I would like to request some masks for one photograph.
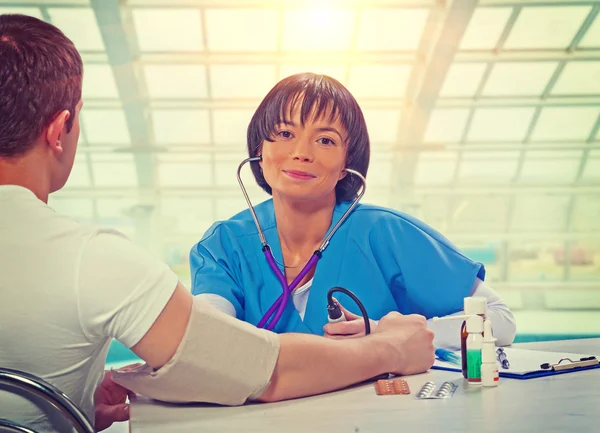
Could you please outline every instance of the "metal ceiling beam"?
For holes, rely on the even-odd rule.
[[[90,152],[82,151],[82,148],[86,150],[90,149],[86,130],[83,124],[80,124],[80,144],[78,146],[77,151],[78,155],[85,154],[85,165],[89,176],[90,186],[91,188],[95,188],[96,186],[95,174],[92,162],[92,156]],[[98,221],[99,217],[99,213],[97,201],[95,199],[93,202],[92,208],[94,221]],[[81,142],[86,143],[84,146]]]
[[[150,7],[193,8],[201,7],[230,8],[258,8],[290,6],[289,0],[123,0],[122,5],[139,8]],[[377,8],[381,7],[392,8],[424,8],[436,6],[436,0],[329,0],[330,7],[368,7]],[[518,5],[531,7],[542,6],[568,6],[593,5],[595,1],[589,0],[479,0],[479,7],[514,6]],[[68,7],[89,6],[89,0],[54,0],[47,2],[40,0],[0,0],[0,6],[31,6],[36,7],[47,6],[52,8],[59,7]],[[318,6],[318,2],[313,0],[313,5]],[[306,5],[312,6],[307,0]]]
[[[220,52],[212,51],[205,53],[177,53],[145,52],[140,55],[140,63],[145,64],[167,63],[172,64],[267,64],[312,63],[324,63],[344,65],[348,63],[390,64],[411,63],[415,58],[415,51],[393,52],[384,53],[376,52],[368,52],[354,53],[350,51],[292,51],[286,50],[281,52],[274,51],[270,52],[250,52],[246,51],[234,52]]]
[[[483,91],[494,67],[495,63],[488,63],[476,91],[473,102],[469,105],[470,110],[462,132],[460,143],[464,145],[467,141],[468,136],[477,105],[482,97]],[[510,16],[496,44],[494,51],[498,53],[502,52],[504,45],[510,34],[521,12],[521,7],[514,7]],[[452,183],[453,186],[458,183],[463,159],[464,151],[462,150],[458,152]],[[452,217],[458,202],[453,197],[448,208],[447,220],[450,224],[454,220]],[[512,218],[513,199],[510,199],[509,206],[506,230],[508,230],[510,222]]]
[[[277,37],[276,44],[276,52],[279,58],[284,54],[283,46],[283,35],[284,17],[284,13],[285,9],[282,5],[277,11],[277,22],[276,39]],[[281,73],[281,63],[277,63],[275,69],[276,67],[275,75],[275,79],[279,80]]]
[[[583,175],[585,171],[589,157],[591,147],[584,152],[580,166],[579,166],[575,181],[576,183],[580,182]],[[598,19],[598,15],[600,14],[600,5],[596,4],[593,9],[588,16],[584,24],[585,28],[584,34],[596,19]],[[586,141],[589,143],[595,141],[597,136],[600,129],[600,115],[599,115],[592,130],[589,135]],[[574,200],[571,204],[571,213],[574,208]],[[577,41],[578,44],[583,36]],[[569,218],[572,220],[572,217]]]
[[[424,186],[415,188],[416,192],[421,195],[482,195],[486,196],[499,195],[537,195],[541,194],[558,195],[578,194],[582,195],[595,194],[600,194],[600,185],[582,186],[556,185],[549,185],[545,184],[536,186],[528,185],[501,186],[493,185],[483,185],[475,187],[464,186],[446,187],[428,187]]]
[[[136,72],[134,64],[137,58],[139,50],[137,44],[133,23],[130,17],[121,15],[119,0],[90,0],[102,38],[106,47],[108,57],[113,73],[124,112],[133,148],[147,148],[153,145],[154,139],[144,101],[146,94],[143,82]],[[137,172],[138,181],[141,187],[150,188],[154,186],[154,172],[153,155],[145,153],[138,153],[134,156]]]
[[[419,45],[419,58],[411,70],[400,120],[397,139],[397,152],[394,158],[393,165],[396,169],[392,174],[391,186],[392,196],[397,198],[401,196],[410,198],[414,192],[414,181],[418,158],[418,153],[402,153],[403,146],[418,146],[422,145],[431,114],[436,105],[445,78],[458,50],[459,45],[477,5],[477,0],[456,0],[446,6],[440,6],[431,12]],[[401,207],[401,200],[397,199],[396,203],[392,203],[392,207]],[[409,212],[414,209],[404,209]]]
[[[529,144],[518,142],[476,143],[428,143],[417,146],[404,146],[401,152],[417,152],[428,153],[460,151],[485,154],[491,151],[517,151],[526,150],[535,156],[535,152],[562,151],[593,150],[600,147],[594,142],[565,142],[533,142]],[[175,144],[156,144],[150,148],[132,148],[129,143],[94,143],[87,146],[80,146],[77,152],[92,154],[147,152],[161,154],[187,154],[191,155],[211,153],[234,154],[245,153],[246,149],[243,143],[237,144],[211,143]],[[387,159],[387,154],[395,150],[395,146],[391,144],[384,144],[373,142],[372,145],[377,148],[377,153]]]
[[[599,9],[597,4],[591,8],[589,13],[568,46],[566,52],[570,54],[576,52],[581,41],[597,17]],[[525,147],[521,150],[519,160],[513,181],[514,184],[520,179],[525,162],[526,152],[525,148],[531,146],[531,137],[541,113],[542,107],[540,104],[536,109],[524,140]],[[544,89],[542,96],[542,100],[549,100],[552,91],[567,64],[568,60],[563,58],[558,64],[552,76]],[[570,231],[571,222],[573,219],[573,215],[576,198],[576,196],[572,195],[567,206],[567,225],[566,230]],[[515,207],[515,200],[512,196],[509,205],[509,218],[507,221],[507,230],[510,230]],[[569,258],[564,266],[564,271],[563,278],[568,278],[570,269]],[[583,152],[580,168],[584,166],[589,152],[589,147]],[[570,255],[570,243],[566,241],[565,248]],[[587,139],[588,143],[595,138]]]
[[[537,151],[556,151],[560,150],[564,151],[593,149],[597,144],[590,142],[560,141],[552,142],[533,142],[529,145],[518,141],[514,142],[470,142],[461,144],[455,143],[427,143],[421,146],[425,152],[456,150],[463,150],[467,152],[481,152],[485,153],[491,151],[517,151],[525,149],[535,153]]]
[[[591,0],[480,0],[479,6],[484,7],[506,7],[515,6],[534,7],[557,6],[592,6],[598,2]]]
[[[575,50],[591,26],[597,18],[600,11],[600,6],[596,3],[588,15],[568,49],[570,52]],[[565,227],[567,232],[573,232],[573,223],[575,219],[574,215],[578,197],[574,195],[570,197],[567,207],[567,217]],[[564,280],[570,279],[571,273],[571,258],[572,242],[566,240],[565,247]],[[591,146],[584,150],[578,170],[575,179],[575,184],[580,181],[588,161]],[[600,128],[600,114],[586,141],[591,144],[596,138],[597,133]],[[562,61],[561,66],[565,66],[566,62]]]
[[[575,218],[574,216],[577,205],[578,196],[572,195],[570,198],[567,208],[567,220],[564,228],[569,232],[573,232],[573,226]],[[583,153],[580,165],[575,178],[575,184],[580,183],[589,159],[590,151],[593,147],[589,146]],[[591,144],[600,129],[600,114],[588,138],[588,144]],[[570,273],[570,254],[565,265],[565,278],[569,277]],[[567,244],[567,249],[570,253],[571,244]]]
[[[274,8],[296,6],[288,0],[124,0],[128,7],[152,7],[163,6],[171,8],[205,7],[226,8]],[[419,7],[427,8],[432,7],[436,4],[436,0],[328,0],[327,6],[331,8],[366,7],[412,8]],[[301,3],[303,7],[322,7],[322,1],[318,0],[305,0]]]
[[[592,149],[596,148],[596,146],[591,146],[590,144],[584,152],[581,163],[578,169],[575,181],[576,183],[580,182],[584,173],[589,159],[590,153]],[[597,140],[596,136],[597,136],[600,130],[600,114],[593,128],[588,138],[587,142],[591,144],[596,140]]]
[[[51,23],[51,17],[49,12],[48,7],[44,6],[42,7],[40,7],[40,12],[44,21]]]
[[[477,96],[473,98],[441,98],[438,100],[437,107],[450,108],[457,108],[468,107],[481,108],[485,107],[496,108],[533,107],[560,107],[583,106],[600,106],[600,97],[596,96],[551,96],[545,91],[541,96],[527,97],[517,97],[513,96],[505,97],[493,97]],[[552,80],[550,84],[555,83]],[[556,78],[559,78],[557,73]]]
[[[505,50],[501,53],[497,53],[492,50],[476,50],[462,51],[457,54],[455,61],[459,63],[468,62],[468,63],[479,62],[518,62],[563,61],[595,61],[600,60],[600,49],[581,49],[571,52],[561,49],[558,50],[554,49],[540,50],[536,49],[524,50]]]
[[[571,194],[584,195],[591,195],[600,194],[600,185],[581,186],[565,185],[514,186],[494,185],[482,185],[477,187],[467,186],[459,186],[453,187],[443,186],[439,187],[431,186],[415,186],[415,196],[421,197],[426,196],[445,196],[449,195],[482,196],[488,197],[492,196],[517,195],[543,195],[562,196]],[[61,197],[66,195],[87,198],[96,196],[103,197],[127,197],[156,193],[153,189],[133,187],[98,187],[94,188],[84,187],[70,187],[64,189],[64,195],[61,191]],[[226,198],[232,197],[240,198],[239,188],[235,186],[220,186],[208,185],[206,186],[172,187],[160,187],[161,195],[174,195],[211,197],[215,196]],[[255,192],[262,191],[257,186],[249,185],[247,190]],[[391,189],[384,187],[378,187],[379,192],[389,193]]]
[[[40,0],[22,0],[18,1],[12,0],[0,0],[0,6],[5,7],[42,7],[57,8],[74,7],[89,6],[89,0],[53,0],[48,2]]]
[[[212,51],[207,53],[201,52],[184,53],[146,52],[140,53],[139,64],[202,64],[206,65],[215,64],[312,64],[325,63],[335,65],[345,65],[349,63],[386,65],[411,64],[420,60],[418,52],[412,51],[380,52],[370,52],[364,51],[354,53],[346,51],[300,52],[286,51],[281,53],[273,52],[218,52]],[[454,58],[454,63],[519,62],[578,61],[600,61],[600,49],[580,49],[570,53],[564,50],[510,50],[497,53],[492,50],[473,50],[457,52]],[[81,54],[85,63],[92,64],[105,64],[109,61],[106,53],[98,51],[88,51],[83,50]]]
[[[361,23],[363,15],[363,9],[359,7],[354,16],[354,21],[352,27],[351,37],[349,47],[349,51],[355,54],[358,52],[357,45]],[[345,83],[350,83],[352,68],[351,62],[346,65],[345,78]],[[283,26],[283,21],[280,28],[280,36],[279,42],[282,42],[282,37],[281,30]],[[278,46],[280,53],[282,53],[281,46]],[[277,68],[280,69],[281,65],[278,65]]]
[[[192,9],[201,7],[210,8],[270,8],[290,5],[289,0],[121,0],[123,6],[142,9],[147,8],[165,7],[172,9]],[[421,7],[432,7],[436,0],[329,0],[330,7],[375,7],[398,8],[403,9]],[[69,8],[85,6],[89,6],[89,0],[53,0],[46,2],[43,0],[23,0],[19,1],[11,0],[0,0],[0,6],[5,7],[38,7],[47,6],[51,8]],[[314,6],[319,6],[318,2],[314,1]],[[309,2],[305,2],[306,6],[311,6]]]
[[[477,94],[473,97],[453,98],[440,98],[436,101],[435,108],[503,108],[526,107],[547,107],[600,106],[600,96],[581,96],[513,97],[484,97]],[[173,109],[177,110],[186,109],[245,109],[254,110],[260,102],[260,98],[238,99],[234,98],[226,99],[210,99],[206,98],[182,99],[152,99],[145,97],[140,97],[139,101],[151,109]],[[388,98],[360,98],[360,104],[362,109],[403,109],[408,99]],[[86,109],[122,109],[121,99],[105,98],[86,98]]]
[[[206,9],[204,7],[200,9],[202,40],[205,55],[209,52],[208,46],[209,42],[208,39],[207,16]],[[214,114],[213,110],[208,110],[208,135],[210,143],[214,143],[215,131],[215,127]],[[212,100],[213,95],[212,88],[212,72],[210,68],[206,68],[205,72],[206,90],[206,94],[207,100]],[[216,158],[217,152],[211,152],[210,156],[211,170],[211,177],[212,183],[216,185],[217,181]],[[216,211],[217,205],[213,200],[212,211],[212,220],[217,220]]]
[[[524,146],[520,153],[519,161],[513,178],[513,182],[519,181],[525,161],[526,150],[529,146],[531,142],[531,138],[541,114],[542,106],[538,105],[533,113],[532,118],[526,132],[523,142]],[[566,62],[561,62],[556,68],[553,74],[549,80],[542,94],[542,100],[545,101],[549,96],[551,92],[563,71]]]
[[[143,72],[136,69],[135,62],[139,55],[139,49],[133,19],[128,10],[121,10],[120,0],[90,0],[91,5],[104,43],[123,109],[132,147],[144,149],[153,146],[154,136],[149,113],[145,106],[146,90]],[[160,201],[149,199],[145,205],[138,201],[126,211],[132,221],[135,229],[134,238],[137,243],[157,254],[161,254],[162,246],[159,229],[155,231],[156,215],[160,215],[160,209],[155,213],[156,208],[160,205]],[[154,154],[141,152],[133,154],[138,185],[142,188],[156,192]]]
[[[567,48],[567,52],[573,52],[577,49],[579,44],[598,15],[600,7],[597,5],[592,8],[575,35]],[[542,94],[542,101],[555,100],[555,98],[549,99],[552,91],[566,66],[567,62],[563,60],[559,63],[544,90]],[[540,116],[543,104],[539,104],[536,108],[524,140],[525,143],[530,143],[532,135]],[[515,182],[520,178],[525,160],[525,149],[521,153],[520,158],[514,179]],[[566,103],[565,106],[580,105]],[[567,102],[568,98],[563,99],[561,102]],[[588,142],[591,140],[588,137]],[[585,155],[582,160],[585,160]]]

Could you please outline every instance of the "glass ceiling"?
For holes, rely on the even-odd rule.
[[[255,108],[270,88],[281,78],[302,71],[322,73],[338,78],[356,97],[364,111],[373,147],[366,201],[405,210],[429,222],[460,245],[487,247],[528,242],[557,244],[563,249],[578,242],[591,242],[594,251],[600,251],[600,4],[591,1],[431,0],[349,0],[343,1],[227,0],[91,0],[17,1],[0,0],[0,13],[26,13],[57,24],[76,44],[86,62],[81,142],[74,170],[66,188],[52,198],[51,205],[80,219],[112,225],[135,237],[144,221],[151,221],[154,246],[180,245],[181,252],[190,247],[214,220],[227,218],[245,206],[234,176],[237,165],[245,155],[245,130]],[[249,171],[245,176],[255,203],[267,197],[253,185]],[[498,269],[498,280],[509,280],[506,269]]]

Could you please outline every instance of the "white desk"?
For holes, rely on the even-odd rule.
[[[170,433],[214,432],[257,433],[319,433],[362,433],[375,432],[380,433],[471,432],[500,432],[504,433],[523,432],[600,432],[600,369],[591,370],[527,380],[501,378],[499,388],[468,387],[459,373],[436,370],[423,374],[405,378],[411,387],[411,395],[377,396],[372,383],[324,395],[270,404],[251,404],[240,407],[222,407],[211,405],[186,405],[182,406],[163,404],[140,398],[133,401],[131,411],[131,432]],[[514,346],[534,349],[600,355],[600,338],[520,344]],[[413,396],[428,379],[438,384],[449,379],[459,385],[452,398],[443,400],[418,400]]]

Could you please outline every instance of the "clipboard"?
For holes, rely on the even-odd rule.
[[[503,368],[498,360],[498,369],[500,377],[519,379],[523,380],[532,378],[563,374],[592,369],[600,368],[600,362],[597,357],[593,355],[540,351],[508,347],[503,349],[510,364],[509,368]],[[437,359],[431,369],[436,369],[452,371],[461,371],[460,366]],[[462,353],[456,350],[455,354],[460,358]]]

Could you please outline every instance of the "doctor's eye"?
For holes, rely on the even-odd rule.
[[[331,139],[326,137],[322,137],[317,140],[319,143],[327,146],[331,146],[337,144]]]
[[[282,131],[278,131],[276,134],[277,137],[285,139],[290,139],[294,137],[291,131],[283,130]]]

